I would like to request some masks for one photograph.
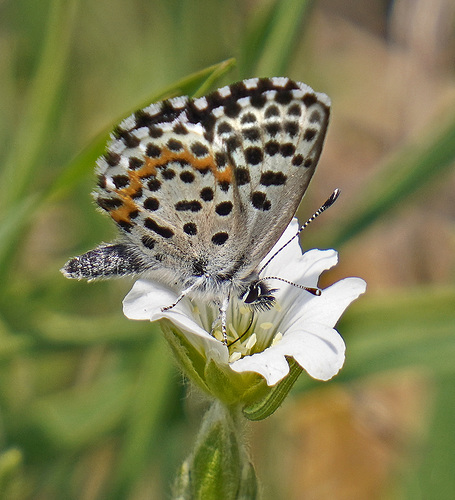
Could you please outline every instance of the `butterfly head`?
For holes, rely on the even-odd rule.
[[[265,311],[271,309],[274,305],[276,301],[274,294],[277,290],[269,287],[264,281],[258,280],[252,282],[245,291],[240,297],[243,302],[255,310],[260,311]]]

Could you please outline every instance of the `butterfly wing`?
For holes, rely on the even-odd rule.
[[[213,105],[204,98],[193,101],[184,96],[151,105],[126,119],[115,129],[105,155],[98,160],[98,187],[94,194],[97,204],[111,216],[121,230],[122,240],[111,245],[103,245],[68,262],[63,270],[67,277],[93,279],[118,275],[147,273],[156,279],[183,287],[187,286],[186,280],[224,268],[232,261],[228,247],[223,247],[229,235],[232,242],[235,229],[234,222],[243,226],[242,217],[233,218],[232,183],[233,167],[228,164],[226,152],[214,151],[210,133],[216,121],[212,113]]]
[[[233,223],[237,235],[234,244],[237,249],[236,253],[247,256],[241,274],[246,275],[256,268],[277,241],[293,217],[314,173],[322,148],[329,120],[330,100],[325,94],[316,93],[303,83],[294,82],[286,78],[246,80],[216,92],[227,100],[223,107],[215,109],[216,123],[214,128],[213,147],[226,153],[233,167],[234,197],[235,213],[241,220]]]
[[[120,242],[100,247],[70,261],[63,269],[68,277],[93,279],[98,277],[140,273],[147,271],[159,280],[185,286],[188,279],[205,274],[229,280],[237,273],[246,273],[255,268],[275,243],[293,216],[313,174],[320,154],[328,120],[330,102],[325,95],[314,93],[308,86],[283,78],[248,80],[220,89],[205,97],[196,100],[180,97],[151,105],[126,119],[114,132],[105,155],[98,160],[98,188],[94,195],[99,206],[108,213],[120,228],[123,236]]]

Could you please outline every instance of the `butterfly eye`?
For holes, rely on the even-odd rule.
[[[254,302],[258,299],[260,292],[261,284],[254,283],[254,284],[249,287],[247,291],[243,297],[243,301],[248,304],[250,304]]]
[[[268,310],[272,308],[276,299],[273,294],[273,293],[278,290],[269,288],[265,283],[261,282],[257,282],[250,285],[250,286],[245,293],[242,298],[244,303],[249,304],[254,308],[260,310]]]

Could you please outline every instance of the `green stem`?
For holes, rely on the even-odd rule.
[[[189,500],[244,500],[248,499],[253,500],[257,498],[257,483],[254,469],[249,461],[245,446],[244,431],[245,420],[242,416],[239,407],[229,407],[218,401],[214,401],[204,416],[194,449],[182,466],[176,479],[174,487],[174,498]]]

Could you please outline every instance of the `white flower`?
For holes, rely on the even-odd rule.
[[[345,345],[343,339],[333,327],[349,304],[365,291],[366,285],[361,278],[346,278],[323,290],[321,296],[315,296],[304,290],[277,280],[269,280],[270,285],[278,290],[275,294],[277,301],[271,310],[254,313],[240,301],[232,300],[228,312],[228,346],[222,344],[220,332],[210,333],[211,326],[218,313],[214,305],[193,302],[186,297],[171,309],[163,312],[162,308],[174,303],[178,294],[162,284],[146,279],[138,279],[124,300],[124,314],[130,319],[155,321],[165,318],[171,321],[192,345],[207,359],[226,366],[236,372],[255,372],[264,377],[269,386],[275,385],[289,373],[289,366],[285,356],[291,357],[314,378],[327,381],[341,369],[345,358]],[[261,277],[279,277],[307,287],[317,287],[320,274],[337,263],[337,252],[333,250],[311,250],[302,254],[297,237],[273,259],[261,273]],[[271,251],[269,256],[286,243],[298,230],[298,221],[294,219]]]

